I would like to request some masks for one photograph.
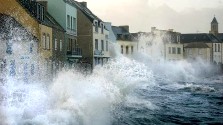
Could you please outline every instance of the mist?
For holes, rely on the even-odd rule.
[[[114,25],[130,25],[130,31],[133,32],[143,31],[148,32],[152,26],[158,27],[158,29],[173,29],[178,32],[185,33],[208,33],[210,29],[210,24],[214,16],[216,17],[219,23],[219,32],[223,32],[223,25],[220,24],[223,19],[221,12],[223,11],[223,0],[213,0],[209,1],[193,0],[151,0],[129,0],[131,1],[123,0],[106,1],[98,0],[94,1],[90,0],[85,0],[88,2],[88,6],[92,11],[94,13],[100,18],[105,21],[110,22]]]

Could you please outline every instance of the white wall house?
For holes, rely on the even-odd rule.
[[[124,56],[131,57],[137,52],[138,52],[138,34],[136,33],[130,33],[129,30],[129,26],[127,25],[123,26],[112,26],[112,30],[118,45],[119,54],[120,53],[124,55]]]
[[[106,63],[107,63],[108,59],[110,58],[109,47],[109,40],[108,35],[109,37],[109,32],[105,27],[105,23],[103,22],[98,23],[98,21],[96,20],[94,21],[93,30],[93,37],[94,45],[93,43],[94,48],[93,46],[94,56],[94,60],[93,64],[96,65],[102,65]],[[98,25],[99,23],[99,27]]]
[[[119,44],[120,52],[120,53],[124,55],[125,56],[130,57],[136,53],[138,49],[137,50],[138,42],[137,41],[133,41],[123,40],[117,40],[118,46]]]
[[[176,32],[175,33],[172,29],[168,30],[160,30],[155,28],[157,27],[152,27],[150,33],[140,33],[139,38],[139,51],[140,51],[148,55],[151,59],[151,61],[156,62],[175,61],[183,60],[183,45],[180,41],[180,33]]]
[[[166,52],[165,56],[166,54],[166,60],[169,61],[178,61],[183,60],[183,44],[177,43],[169,43],[165,45],[166,47],[166,49],[165,54]]]
[[[213,43],[213,62],[217,64],[223,63],[222,62],[222,43]]]

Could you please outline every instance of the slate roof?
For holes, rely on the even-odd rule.
[[[222,42],[223,40],[223,33],[218,33],[217,36]]]
[[[218,23],[216,18],[214,17],[211,23],[213,24],[214,23]]]
[[[89,19],[92,23],[94,20],[98,20],[100,22],[104,22],[102,20],[93,13],[92,12],[91,10],[86,7],[85,7],[82,5],[80,5],[82,4],[74,0],[64,0],[64,1],[69,3],[70,4],[75,6],[76,8],[77,6],[77,9],[81,10]]]
[[[64,32],[65,32],[65,31],[61,25],[47,12],[45,16],[45,20],[49,26],[50,25],[52,27],[58,29],[56,30],[60,30]]]
[[[112,26],[112,30],[117,40],[130,41],[137,41],[138,37],[138,33],[128,33],[130,32],[125,29],[126,28],[116,26]]]
[[[118,33],[119,34],[121,34],[125,35],[130,34],[128,31],[121,27],[116,26],[112,26],[113,33],[114,33],[117,38]]]
[[[207,44],[200,42],[196,42],[192,43],[188,43],[184,48],[210,48]]]
[[[213,43],[211,42],[216,43],[220,43],[221,41],[221,40],[212,34],[202,33],[198,33],[196,34],[181,34],[181,42],[184,43],[198,42]]]
[[[41,24],[54,28],[55,28],[57,29],[65,32],[65,31],[59,23],[47,12],[45,12],[45,16],[44,14],[45,17],[44,20],[41,20],[37,19],[36,15],[34,15],[36,14],[32,12],[32,8],[27,8],[27,5],[23,5],[21,1],[19,0],[17,0],[24,9],[26,9],[27,12],[33,17]],[[31,6],[31,3],[33,7],[33,4],[31,2],[30,4],[29,6]],[[36,1],[32,1],[32,2],[36,2],[39,3]],[[25,3],[28,4],[30,3]]]

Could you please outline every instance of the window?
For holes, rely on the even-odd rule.
[[[70,29],[70,17],[71,16],[67,15],[67,28]]]
[[[57,50],[57,39],[55,39],[55,50]]]
[[[41,10],[41,5],[39,4],[37,4],[37,18],[40,19],[41,19],[41,15],[42,11],[41,13],[42,8]]]
[[[126,54],[129,54],[129,48],[130,47],[126,46]]]
[[[104,42],[105,41],[101,40],[101,50],[104,51]]]
[[[16,69],[15,60],[11,60],[10,63],[10,76],[15,76],[16,74]]]
[[[35,70],[34,64],[31,64],[31,75],[34,75],[34,68]]]
[[[177,42],[180,42],[180,36],[177,36]]]
[[[41,19],[43,22],[44,18],[44,14],[45,10],[43,9],[45,9],[42,5],[42,7],[41,10],[42,8],[41,15]]]
[[[60,51],[62,51],[62,40],[60,40]]]
[[[98,23],[99,22],[95,21],[95,32],[98,32]]]
[[[174,47],[172,47],[172,54],[176,54],[176,48]]]
[[[106,41],[106,51],[108,51],[108,41]]]
[[[8,54],[12,54],[12,43],[8,41],[6,44],[7,48],[6,49],[6,53]]]
[[[171,54],[171,47],[168,47],[169,51],[169,54]]]
[[[50,38],[49,34],[47,34],[46,41],[46,49],[48,49],[49,51],[50,47]]]
[[[72,39],[68,39],[68,42],[67,51],[71,51],[72,49]]]
[[[104,31],[104,26],[105,25],[101,24],[101,32],[103,35]]]
[[[98,39],[95,39],[95,50],[98,50]]]
[[[217,44],[214,44],[215,50],[213,51],[217,52]]]
[[[181,48],[177,48],[177,54],[181,54]]]
[[[220,48],[220,44],[218,44],[218,52],[221,52]]]
[[[70,22],[70,27],[71,25],[70,29],[73,29],[73,19],[74,18],[70,17],[71,21]]]
[[[33,51],[33,47],[34,47],[33,43],[30,43],[29,52],[32,53]]]
[[[131,46],[131,53],[133,53],[133,46]]]
[[[76,32],[76,18],[73,18],[73,28]]]
[[[42,39],[42,48],[45,49],[46,49],[46,36],[47,35],[43,34]]]
[[[121,52],[123,55],[123,45],[121,45]]]
[[[37,18],[38,19],[42,21],[44,20],[45,12],[45,7],[38,3],[37,4],[37,11],[36,9],[37,15],[36,14]]]

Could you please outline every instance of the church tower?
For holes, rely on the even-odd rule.
[[[214,17],[211,23],[211,31],[208,33],[211,33],[215,35],[219,34],[218,33],[218,23],[216,18]]]

